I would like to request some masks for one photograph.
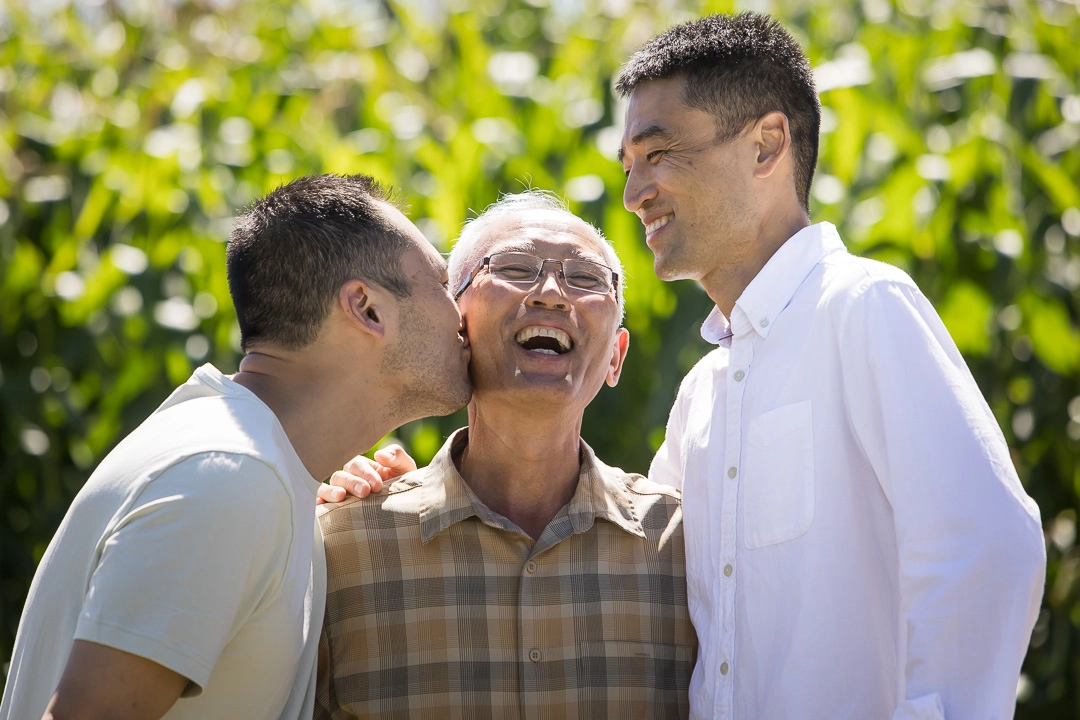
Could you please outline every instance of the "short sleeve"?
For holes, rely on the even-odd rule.
[[[145,657],[186,677],[201,689],[208,681],[221,652],[234,633],[257,608],[281,590],[293,534],[290,496],[276,473],[264,463],[250,457],[221,453],[204,453],[175,464],[150,482],[103,542],[100,558],[90,580],[74,638],[91,641]]]

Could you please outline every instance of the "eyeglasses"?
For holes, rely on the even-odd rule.
[[[565,288],[598,294],[606,294],[614,288],[617,296],[618,274],[605,265],[591,261],[572,259],[565,260],[545,259],[529,253],[517,252],[503,252],[484,257],[457,290],[454,296],[455,301],[465,292],[482,268],[487,267],[490,274],[503,281],[516,284],[531,285],[536,282],[547,263],[557,263],[560,268],[556,276],[561,280]]]

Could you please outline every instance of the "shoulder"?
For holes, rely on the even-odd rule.
[[[160,490],[167,488],[194,495],[205,496],[221,502],[238,501],[258,504],[258,495],[284,493],[286,484],[278,469],[261,458],[244,453],[208,450],[192,454],[162,468],[150,482]]]
[[[317,515],[325,537],[329,542],[334,534],[341,533],[354,534],[359,531],[367,532],[383,528],[397,528],[419,524],[421,512],[427,504],[428,489],[422,481],[421,470],[405,475],[384,487],[381,492],[372,494],[364,498],[350,497],[339,503],[328,503],[317,506]]]
[[[629,497],[635,509],[640,516],[656,513],[671,519],[681,510],[681,492],[676,488],[656,482],[641,474],[627,472],[617,467],[610,466],[595,458],[596,468],[609,483],[617,486]]]
[[[116,529],[138,520],[142,526],[153,526],[163,523],[176,527],[237,526],[261,526],[270,523],[289,522],[293,507],[293,496],[286,483],[276,470],[259,459],[247,455],[215,451],[194,454],[158,469],[141,489]]]
[[[840,296],[858,296],[875,287],[898,286],[917,290],[917,286],[909,275],[903,270],[887,263],[846,253],[835,253],[826,257],[821,263],[821,287],[829,294]]]
[[[633,516],[639,522],[646,539],[646,544],[662,552],[670,552],[682,546],[684,534],[682,520],[682,504],[680,491],[670,486],[655,482],[646,477],[636,473],[627,473],[615,468],[610,469],[619,475],[618,480],[625,489],[625,494],[630,503]]]
[[[633,506],[644,531],[651,536],[659,535],[666,538],[682,535],[682,505],[681,492],[676,488],[658,483],[637,473],[627,477],[629,492],[633,500]]]
[[[157,449],[164,454],[185,455],[216,451],[248,455],[273,466],[289,468],[298,462],[290,441],[275,414],[253,394],[237,386],[232,392],[225,392],[215,386],[205,387],[198,385],[194,387],[182,386],[131,435],[150,449]]]
[[[635,496],[645,498],[653,498],[655,502],[667,505],[681,505],[681,492],[676,488],[650,480],[648,477],[635,473],[625,475],[625,481],[630,492]]]
[[[882,262],[845,253],[837,253],[823,260],[817,279],[817,290],[819,306],[838,326],[845,326],[850,318],[865,316],[867,320],[875,318],[880,322],[895,314],[925,314],[930,307],[929,302],[911,277],[902,269]]]

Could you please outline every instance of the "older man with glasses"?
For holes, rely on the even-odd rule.
[[[600,233],[547,194],[528,192],[503,198],[466,227],[450,258],[450,276],[472,345],[473,399],[468,408],[469,426],[454,433],[427,468],[407,474],[370,499],[325,506],[321,515],[328,569],[327,608],[321,645],[316,717],[488,717],[511,718],[688,717],[688,683],[697,642],[688,616],[680,501],[677,491],[601,463],[579,436],[584,410],[604,383],[616,384],[629,342],[623,327],[618,258]]]

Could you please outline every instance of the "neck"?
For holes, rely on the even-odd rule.
[[[552,519],[572,498],[576,489],[580,470],[580,440],[581,412],[575,416],[557,412],[538,416],[536,404],[528,406],[526,421],[521,408],[492,407],[488,404],[474,402],[469,409],[469,443],[459,462],[459,470],[471,489],[488,508],[512,521],[534,539],[538,539]]]
[[[294,449],[308,471],[316,480],[324,479],[358,453],[365,451],[396,426],[395,419],[370,410],[386,407],[388,403],[375,376],[345,371],[337,372],[313,359],[314,353],[266,351],[249,353],[241,361],[239,370],[232,379],[252,392],[274,412]]]
[[[726,317],[730,318],[735,304],[746,288],[783,244],[810,223],[808,213],[799,205],[786,212],[777,208],[764,218],[758,229],[755,240],[750,244],[751,250],[741,261],[725,267],[718,268],[701,279],[701,284],[710,298]]]

